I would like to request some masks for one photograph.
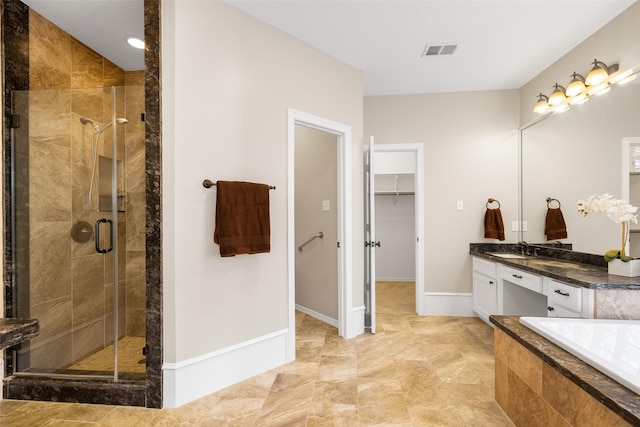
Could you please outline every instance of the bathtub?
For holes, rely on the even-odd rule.
[[[636,393],[640,395],[640,320],[615,320],[567,318],[527,317],[521,317],[519,322],[531,329]]]

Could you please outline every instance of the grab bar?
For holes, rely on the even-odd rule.
[[[324,232],[320,231],[304,243],[298,247],[298,251],[302,252],[304,247],[306,246],[315,240],[319,238],[323,238],[323,233]]]

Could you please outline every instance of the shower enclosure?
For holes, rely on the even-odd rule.
[[[8,360],[10,373],[17,376],[39,376],[81,378],[102,378],[116,381],[145,379],[145,249],[144,90],[142,86],[125,85],[117,87],[12,91],[12,211],[13,261],[12,317],[39,319],[41,335],[14,349]]]

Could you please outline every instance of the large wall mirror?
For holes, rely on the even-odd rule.
[[[521,128],[521,219],[526,222],[526,231],[521,231],[521,238],[529,243],[540,243],[547,242],[544,229],[548,198],[558,199],[566,223],[568,237],[559,241],[573,244],[574,251],[601,254],[612,248],[620,248],[621,227],[602,214],[591,215],[585,218],[577,210],[578,201],[594,194],[610,193],[616,198],[625,198],[623,192],[623,153],[626,137],[640,137],[640,79],[636,78],[628,83],[612,87],[609,92],[591,97],[588,101],[562,113],[549,115],[531,125]],[[637,207],[638,197],[633,197],[639,190],[633,187],[633,158],[626,167],[628,177],[632,180],[631,201]],[[640,233],[631,233],[632,244],[640,238]],[[554,202],[551,207],[559,206]]]

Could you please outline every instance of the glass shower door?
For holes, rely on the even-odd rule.
[[[13,351],[13,373],[17,375],[77,376],[119,379],[120,373],[119,340],[127,336],[127,280],[125,162],[125,130],[127,125],[124,87],[21,91],[12,93],[14,120],[12,130],[12,203],[13,210],[12,233],[14,266],[12,281],[11,316],[39,319],[41,334]],[[143,339],[137,354],[142,353]]]

